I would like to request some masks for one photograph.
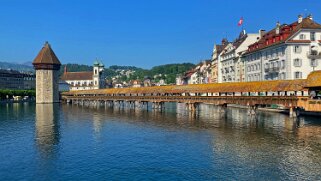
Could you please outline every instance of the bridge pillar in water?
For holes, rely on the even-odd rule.
[[[158,109],[163,110],[164,108],[164,102],[153,102],[152,105],[152,109]]]
[[[197,110],[199,105],[198,103],[186,103],[186,109],[188,109],[188,110],[193,112]]]

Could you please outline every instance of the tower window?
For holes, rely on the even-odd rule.
[[[97,68],[95,71],[95,75],[97,75]]]

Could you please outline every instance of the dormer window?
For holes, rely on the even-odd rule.
[[[310,39],[311,41],[315,41],[315,32],[310,32]]]
[[[299,40],[305,40],[306,38],[307,37],[303,34],[300,34],[299,38],[301,39]]]

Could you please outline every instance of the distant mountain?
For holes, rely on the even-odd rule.
[[[29,66],[33,66],[31,61],[27,61],[27,62],[20,63],[23,65]]]
[[[22,72],[34,72],[34,69],[31,63],[30,64],[24,63],[23,64],[17,63],[1,62],[0,60],[0,69],[9,69],[16,70]]]

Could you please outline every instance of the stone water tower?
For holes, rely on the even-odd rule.
[[[36,71],[36,103],[54,103],[59,102],[59,92],[58,87],[59,75],[59,71],[61,64],[59,60],[51,48],[48,42],[46,42],[44,46],[40,51],[36,57],[33,62],[33,65]]]

